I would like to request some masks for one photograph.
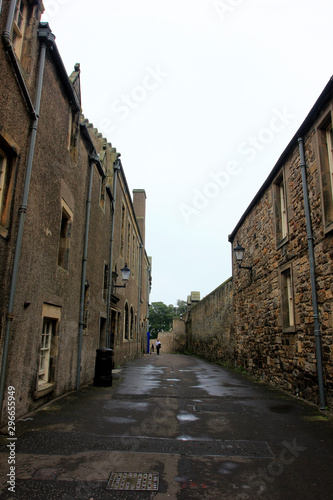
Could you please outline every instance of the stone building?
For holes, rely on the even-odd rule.
[[[136,189],[131,199],[119,153],[81,114],[80,66],[76,65],[72,74],[68,77],[49,25],[40,21],[43,5],[41,0],[3,0],[0,14],[0,30],[3,35],[0,50],[0,269],[2,279],[0,287],[0,347],[2,416],[6,407],[6,387],[15,386],[17,417],[51,399],[93,381],[95,367],[96,349],[105,346],[114,348],[114,363],[119,364],[140,354],[144,351],[145,332],[151,276],[151,262],[145,251],[145,191]],[[127,285],[121,288],[121,270],[127,264],[131,272]]]
[[[236,246],[244,248],[244,258],[240,268],[234,254],[233,265],[234,333],[235,357],[238,364],[263,379],[285,390],[315,402],[324,407],[327,401],[332,405],[333,371],[333,159],[332,153],[333,141],[332,123],[333,99],[333,78],[328,83],[299,129],[285,150],[229,237],[234,251]]]
[[[326,86],[297,132],[292,139],[229,237],[233,250],[244,250],[243,261],[237,260],[233,251],[232,278],[223,284],[195,305],[191,304],[185,317],[186,331],[186,341],[179,346],[207,359],[238,367],[277,387],[316,403],[322,408],[333,403],[333,154],[333,78]]]

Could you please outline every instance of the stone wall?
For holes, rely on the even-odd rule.
[[[229,279],[191,308],[185,318],[187,338],[187,344],[186,348],[192,353],[210,361],[228,364],[232,362],[234,356],[233,313],[233,290],[232,279]]]
[[[314,315],[310,273],[310,265],[300,159],[298,140],[296,136],[274,168],[268,179],[256,196],[229,239],[234,246],[239,242],[245,249],[244,266],[252,266],[254,272],[238,268],[234,259],[233,266],[235,329],[235,358],[238,365],[269,383],[319,404],[316,345],[314,327]],[[327,403],[332,405],[333,370],[332,349],[333,303],[332,297],[333,279],[332,227],[325,227],[321,179],[321,158],[318,151],[318,124],[332,108],[331,101],[327,107],[317,111],[317,120],[303,126],[306,160],[306,172],[314,246],[316,287],[322,343],[324,380]],[[286,205],[287,231],[282,241],[278,239],[277,200],[277,185],[284,182]],[[291,287],[288,299],[289,308],[284,299],[286,292],[284,277],[286,273],[290,275]],[[291,310],[291,316],[286,318],[286,309]]]

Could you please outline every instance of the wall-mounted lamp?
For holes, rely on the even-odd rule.
[[[237,244],[235,248],[232,250],[235,252],[236,260],[237,264],[238,262],[238,268],[241,269],[246,269],[250,271],[251,279],[252,277],[252,266],[242,266],[241,264],[243,260],[245,250],[237,241]]]
[[[127,267],[127,262],[124,267],[121,269],[122,279],[124,284],[122,285],[114,285],[114,288],[125,288],[129,280],[130,274],[131,274],[131,270]]]

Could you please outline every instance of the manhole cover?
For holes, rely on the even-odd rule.
[[[124,472],[116,472],[111,474],[106,490],[119,490],[142,491],[158,491],[159,481],[159,474],[157,473]]]

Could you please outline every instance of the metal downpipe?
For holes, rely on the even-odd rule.
[[[2,414],[2,410],[8,355],[12,323],[14,316],[13,312],[15,295],[17,282],[18,270],[20,260],[25,218],[27,209],[30,184],[36,140],[41,99],[47,46],[47,42],[53,43],[55,38],[50,29],[46,28],[39,35],[41,42],[41,49],[36,93],[35,116],[31,128],[31,133],[23,195],[22,202],[19,211],[19,222],[14,257],[11,282],[7,312],[3,353],[0,380],[0,419]]]
[[[306,222],[309,258],[312,295],[314,326],[315,343],[316,347],[317,370],[319,393],[320,409],[324,410],[326,406],[323,376],[322,354],[321,341],[321,334],[316,287],[315,264],[313,242],[313,237],[309,204],[306,171],[306,165],[304,147],[304,142],[302,136],[297,139],[299,144],[300,162],[302,175],[303,191]]]
[[[111,230],[110,245],[109,268],[108,286],[107,303],[107,316],[106,323],[107,327],[106,332],[106,347],[110,349],[110,309],[111,305],[112,285],[112,270],[113,250],[114,228],[114,224],[116,201],[116,193],[118,172],[120,171],[120,160],[117,160],[114,166],[114,175],[113,192],[112,211]]]
[[[89,236],[90,215],[92,186],[94,165],[97,158],[99,157],[95,154],[89,155],[90,166],[89,179],[87,199],[86,206],[86,221],[85,228],[84,245],[82,263],[81,291],[80,302],[79,332],[78,355],[77,368],[76,389],[79,390],[80,384],[81,358],[82,350],[83,329],[84,325],[84,305],[85,299],[86,277],[86,271],[87,259]]]
[[[137,330],[137,358],[139,355],[139,342],[140,322],[140,310],[141,294],[141,290],[142,262],[142,253],[143,245],[144,244],[140,243],[139,250],[139,279],[138,298],[138,311]]]

